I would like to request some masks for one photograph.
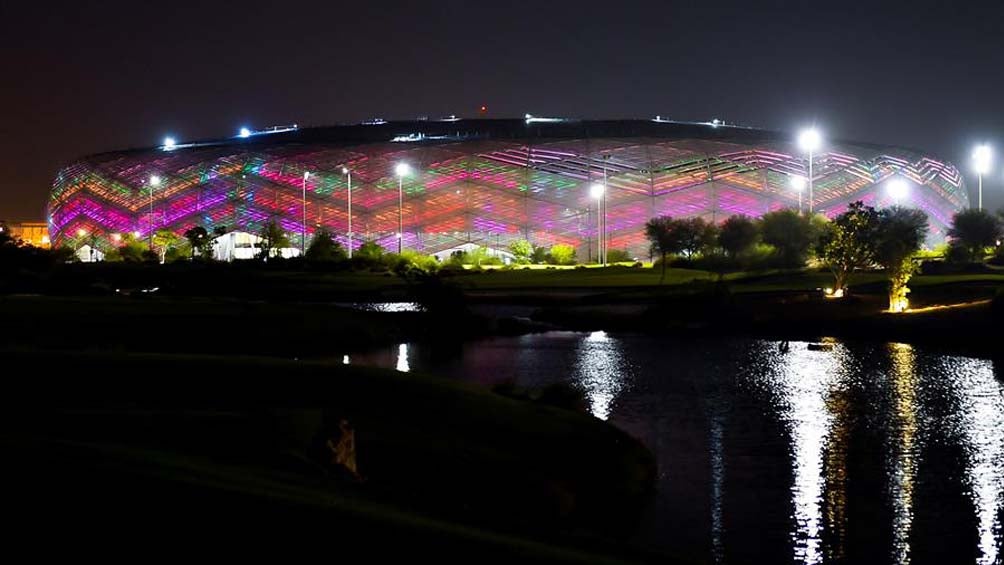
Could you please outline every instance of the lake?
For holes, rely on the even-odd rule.
[[[489,385],[510,380],[527,387],[567,381],[582,390],[595,417],[605,419],[639,439],[655,453],[659,467],[658,492],[634,542],[669,555],[715,563],[999,563],[1004,490],[1004,387],[992,361],[943,354],[904,344],[842,343],[830,340],[821,350],[807,343],[746,339],[674,339],[604,333],[552,332],[543,334],[485,339],[447,348],[407,344],[346,356],[347,362],[426,372]]]

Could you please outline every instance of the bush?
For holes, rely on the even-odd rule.
[[[517,263],[524,264],[530,262],[534,249],[531,243],[523,238],[510,243],[509,248],[510,253],[512,253]]]
[[[548,262],[555,265],[573,265],[576,261],[576,251],[573,246],[564,244],[556,244],[552,246],[548,255],[550,259]]]
[[[394,254],[389,254],[385,257],[389,259],[388,266],[392,271],[394,266],[399,266],[398,268],[405,268],[400,266],[402,261],[408,268],[416,269],[428,273],[434,273],[440,268],[440,264],[434,256],[423,254],[414,250],[405,249],[400,255]]]
[[[945,254],[945,260],[951,263],[957,264],[975,262],[971,260],[973,257],[969,249],[961,245],[950,244]]]
[[[531,263],[536,264],[543,264],[548,262],[548,253],[546,248],[538,246],[534,246],[533,251],[530,258]]]
[[[178,261],[184,261],[190,259],[191,255],[191,248],[187,242],[181,242],[173,246],[167,248],[164,253],[164,259],[165,263],[170,263]]]
[[[611,249],[607,251],[607,259],[608,263],[616,263],[629,262],[634,261],[634,258],[630,256],[626,250]]]
[[[363,243],[355,252],[353,258],[358,257],[361,259],[366,260],[378,261],[383,257],[385,250],[377,243],[371,240]]]
[[[315,235],[305,254],[305,260],[313,262],[339,262],[347,259],[347,254],[343,247],[337,242],[327,230],[321,229]]]

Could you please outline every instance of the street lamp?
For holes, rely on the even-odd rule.
[[[804,191],[806,184],[806,178],[799,175],[791,175],[789,181],[791,188],[798,194],[798,208],[800,215],[802,212],[802,192]]]
[[[161,184],[161,178],[157,175],[151,175],[149,179],[149,226],[148,224],[149,232],[148,236],[149,240],[149,248],[153,250],[153,193],[155,188]]]
[[[986,144],[980,144],[974,150],[972,156],[974,167],[978,175],[978,205],[980,210],[982,210],[982,176],[990,171],[992,156],[992,150],[990,146]]]
[[[397,237],[398,239],[398,252],[400,255],[403,251],[403,178],[410,173],[410,166],[405,163],[398,163],[395,168],[395,172],[399,179],[399,221]]]
[[[351,171],[345,165],[341,169],[342,173],[347,176],[347,191],[348,213],[348,229],[347,233],[348,243],[348,258],[351,259],[353,254],[353,242],[352,219],[352,180]]]
[[[909,195],[909,185],[903,178],[893,178],[887,183],[886,188],[888,194],[894,202],[898,203],[904,200]]]
[[[172,137],[165,137],[163,143],[163,147],[165,151],[170,151],[176,148],[176,140]]]
[[[301,236],[301,258],[305,255],[306,224],[306,183],[310,173],[305,171],[303,175],[302,188],[302,213]]]
[[[590,196],[597,201],[597,260],[600,265],[605,265],[605,235],[603,227],[605,223],[605,209],[603,205],[606,189],[604,185],[600,183],[594,183],[590,188]]]
[[[799,135],[798,140],[798,144],[801,150],[808,153],[808,208],[811,216],[813,210],[814,197],[813,190],[813,168],[814,152],[818,150],[822,143],[822,137],[818,130],[811,128],[802,131]]]

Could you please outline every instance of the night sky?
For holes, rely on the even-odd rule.
[[[680,120],[722,119],[743,125],[792,130],[815,121],[826,136],[917,147],[956,162],[976,193],[968,155],[977,141],[994,143],[999,164],[985,182],[985,201],[993,208],[1004,204],[1004,96],[1004,7],[1001,2],[777,2],[491,1],[221,2],[23,2],[0,0],[0,219],[42,219],[49,185],[59,167],[87,153],[156,144],[169,133],[181,140],[233,135],[240,126],[262,127],[275,124],[326,125],[380,116],[387,119],[454,114],[473,117],[483,102],[493,118],[538,115],[588,118],[664,116]]]

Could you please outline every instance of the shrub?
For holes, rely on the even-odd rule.
[[[548,252],[546,248],[538,246],[534,246],[533,251],[530,258],[531,263],[536,264],[545,264],[548,260]]]
[[[551,247],[549,254],[550,259],[549,263],[557,265],[571,265],[576,263],[576,251],[573,246],[564,244],[556,244]]]
[[[305,255],[306,260],[316,262],[336,262],[346,260],[347,254],[344,249],[332,236],[327,230],[321,229],[315,235],[310,245],[307,249]]]
[[[610,263],[616,263],[629,262],[634,261],[634,258],[630,256],[626,250],[612,249],[607,251],[607,261]]]
[[[509,245],[509,250],[515,258],[516,262],[522,264],[530,262],[534,249],[531,243],[523,238],[512,242]]]
[[[355,251],[354,258],[359,257],[360,259],[378,261],[381,259],[385,252],[385,251],[379,244],[371,240],[365,242]]]

